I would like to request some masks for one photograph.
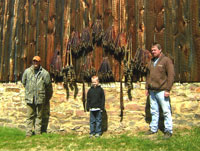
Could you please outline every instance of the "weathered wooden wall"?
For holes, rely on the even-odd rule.
[[[42,59],[42,66],[49,70],[51,60],[56,49],[61,51],[63,67],[66,63],[65,59],[67,42],[73,29],[81,33],[84,28],[91,27],[98,17],[101,17],[104,30],[113,25],[114,39],[120,31],[126,36],[131,33],[133,49],[133,57],[137,48],[147,49],[149,50],[153,41],[157,41],[162,45],[164,53],[167,53],[172,56],[175,62],[176,81],[186,82],[200,81],[200,49],[199,0],[112,0],[0,0],[0,82],[16,81],[21,79],[21,76],[25,68],[31,65],[33,55],[40,55]],[[93,53],[93,66],[98,69],[105,55],[101,46],[95,46]],[[110,61],[115,78],[119,80],[119,63],[113,56],[109,55]],[[77,74],[81,69],[81,65],[84,59],[80,58],[73,61]],[[122,45],[127,45],[125,40]]]

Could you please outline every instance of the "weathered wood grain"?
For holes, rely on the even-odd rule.
[[[9,56],[11,49],[10,44],[11,40],[10,42],[12,31],[12,25],[11,21],[13,13],[12,15],[12,13],[13,5],[11,0],[7,1],[5,3],[4,22],[3,28],[3,39],[2,44],[3,42],[2,53],[2,57],[3,57],[1,61],[2,65],[1,71],[1,75],[0,79],[2,79],[2,81],[9,81],[9,60],[10,56]]]
[[[47,34],[47,46],[46,63],[46,67],[49,71],[50,67],[51,61],[53,57],[55,49],[55,34],[56,26],[55,28],[56,12],[56,0],[51,0],[49,1],[48,10],[48,17]]]
[[[14,69],[15,51],[16,51],[15,48],[17,41],[18,41],[16,36],[17,30],[18,13],[19,7],[19,0],[16,0],[14,4],[13,16],[12,19],[13,23],[11,40],[12,43],[11,46],[10,58],[9,63],[10,68],[9,69],[9,81],[13,81],[14,79]]]
[[[3,60],[4,56],[3,45],[3,38],[2,34],[3,36],[4,23],[4,19],[5,5],[5,1],[1,0],[0,3],[0,36],[1,34],[0,39],[0,56],[1,54],[0,59],[0,81],[2,81],[3,75],[2,70],[3,72]]]
[[[192,58],[194,65],[193,70],[193,74],[195,74],[191,79],[194,81],[200,81],[200,75],[199,77],[200,71],[200,56],[199,58],[200,54],[200,31],[199,20],[198,16],[200,15],[199,12],[199,5],[200,5],[198,0],[195,0],[190,3],[190,9],[189,9],[191,13],[190,14],[191,31],[191,35],[193,38],[192,42],[194,43],[194,48],[195,52],[194,50],[191,55],[192,55],[192,56],[191,60]]]
[[[22,78],[21,77],[23,73],[24,69],[24,62],[25,62],[24,60],[21,56],[23,55],[23,51],[25,47],[24,48],[25,44],[25,36],[26,38],[25,33],[25,11],[24,6],[25,8],[26,1],[21,1],[21,0],[19,1],[18,18],[17,27],[16,37],[15,54],[15,58],[14,63],[15,61],[14,68],[14,81],[17,81]]]
[[[46,1],[40,1],[38,2],[37,13],[38,11],[37,16],[37,33],[36,42],[37,40],[36,45],[36,54],[40,56],[42,61],[41,60],[41,65],[44,67],[46,67],[46,61],[47,45],[47,32],[48,16],[48,12],[49,2],[48,0]]]
[[[80,34],[85,28],[91,28],[97,19],[101,20],[104,32],[111,26],[113,30],[113,39],[116,40],[117,35],[121,32],[124,36],[124,41],[121,45],[126,46],[127,37],[131,37],[132,41],[132,57],[134,57],[137,48],[147,49],[150,50],[151,44],[155,41],[159,42],[163,48],[163,52],[173,57],[175,63],[176,81],[200,81],[200,62],[199,58],[200,52],[200,46],[199,5],[199,0],[170,0],[166,1],[162,0],[150,0],[146,1],[128,0],[45,0],[41,1],[35,0],[0,0],[0,81],[13,81],[20,80],[21,76],[25,69],[32,64],[32,57],[35,55],[40,55],[42,59],[42,66],[48,70],[55,50],[60,49],[63,65],[65,67],[66,49],[67,43],[72,32],[75,31]],[[97,71],[104,56],[109,57],[109,61],[116,81],[119,81],[119,62],[110,54],[104,52],[101,45],[93,47],[96,49],[92,52],[93,65]],[[87,56],[77,58],[73,58],[73,64],[75,68],[76,74],[80,77],[81,66]],[[121,67],[123,70],[123,62]]]
[[[146,45],[146,49],[150,50],[151,48],[151,44],[154,42],[155,38],[154,31],[155,33],[155,19],[156,21],[154,8],[155,4],[155,1],[153,0],[147,0],[149,1],[145,1],[145,9],[146,7],[145,16],[145,25],[146,31],[145,29],[146,37],[146,42],[145,40]]]
[[[63,64],[63,68],[66,64],[66,53],[67,45],[70,35],[70,16],[71,18],[70,13],[70,8],[71,0],[67,1],[65,1],[64,12],[63,22],[64,26],[63,37],[63,56],[62,54],[63,58],[62,56]]]

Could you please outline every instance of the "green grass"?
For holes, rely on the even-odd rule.
[[[116,151],[114,150],[124,151],[129,150],[134,151],[200,151],[200,128],[198,127],[193,128],[190,130],[179,130],[175,129],[174,132],[173,137],[167,140],[162,139],[164,133],[160,132],[153,136],[147,136],[142,132],[135,134],[129,134],[129,133],[118,135],[113,135],[106,133],[100,138],[96,138],[90,139],[87,135],[65,134],[43,134],[39,136],[34,136],[30,138],[25,138],[25,132],[21,131],[18,129],[4,127],[0,127],[0,150],[6,151],[21,150],[19,151],[26,150],[24,151],[35,150],[35,151],[42,150],[53,150],[57,151],[58,150],[68,151],[76,150],[74,151],[85,150],[99,150]]]

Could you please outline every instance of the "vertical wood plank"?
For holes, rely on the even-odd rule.
[[[18,24],[17,25],[18,20],[18,16],[19,4],[19,0],[16,0],[14,4],[12,21],[13,23],[11,40],[12,41],[11,48],[10,56],[9,65],[10,66],[9,73],[9,81],[13,81],[14,79],[14,63],[15,57],[16,45],[17,41],[18,41],[16,36],[17,32]]]
[[[37,25],[38,23],[37,29],[38,33],[37,40],[37,45],[36,50],[37,48],[37,53],[41,58],[42,61],[41,64],[44,68],[46,68],[46,64],[47,60],[46,56],[47,54],[47,31],[48,15],[49,2],[48,0],[46,1],[40,1],[38,4],[38,14]]]
[[[21,79],[21,77],[23,73],[24,69],[24,61],[23,54],[25,43],[25,12],[25,7],[26,1],[22,1],[20,0],[19,3],[18,13],[17,17],[17,28],[16,37],[15,54],[14,75],[14,81],[22,80]]]
[[[10,48],[9,50],[11,44],[12,44],[11,38],[12,30],[12,23],[11,23],[13,7],[12,0],[8,0],[10,1],[6,1],[5,6],[4,20],[3,33],[3,43],[2,41],[3,45],[2,50],[3,52],[2,53],[3,59],[1,61],[2,69],[1,67],[2,78],[0,78],[1,79],[3,80],[1,81],[9,81],[9,61],[10,55],[9,57],[10,52]]]
[[[3,69],[3,61],[4,57],[3,44],[3,35],[4,31],[3,33],[4,27],[4,19],[5,7],[6,5],[4,4],[6,4],[4,0],[1,0],[0,3],[0,56],[1,54],[0,59],[0,81],[2,81],[3,75],[3,71],[2,73]]]
[[[33,56],[37,55],[36,52],[36,29],[37,19],[36,21],[37,17],[37,0],[30,0],[28,6],[29,10],[28,11],[28,41],[27,45],[28,43],[27,56],[27,66],[30,66],[32,64],[32,60]]]
[[[56,11],[56,0],[50,0],[49,2],[48,13],[49,11],[48,16],[48,20],[47,35],[47,48],[46,63],[46,67],[49,71],[50,67],[50,64],[53,57],[55,48],[54,44],[55,38],[55,27],[56,29],[55,25]]]
[[[145,23],[146,33],[145,35],[146,39],[145,41],[146,45],[146,49],[149,50],[151,49],[151,45],[153,42],[155,38],[154,34],[155,24],[155,14],[154,10],[155,2],[154,0],[147,0],[149,1],[145,1],[145,6],[146,10],[145,15]]]
[[[63,22],[64,26],[63,41],[63,56],[62,54],[63,58],[62,56],[63,64],[63,68],[66,64],[66,60],[65,57],[66,59],[66,54],[67,44],[69,39],[70,33],[70,17],[71,19],[70,12],[71,0],[67,1],[65,1],[64,12]]]
[[[195,0],[190,3],[190,9],[191,13],[190,17],[191,29],[191,35],[193,38],[194,47],[195,51],[193,51],[193,61],[194,65],[193,72],[195,74],[193,78],[191,79],[194,81],[200,81],[200,75],[199,77],[200,71],[200,58],[199,60],[200,52],[200,33],[199,18],[200,14],[199,11],[199,7],[200,5],[198,1],[199,0]]]

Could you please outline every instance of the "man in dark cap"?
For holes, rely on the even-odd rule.
[[[41,134],[43,111],[44,106],[50,99],[52,95],[52,85],[50,77],[50,75],[41,65],[41,58],[38,56],[34,56],[32,62],[33,60],[33,65],[25,70],[22,77],[22,84],[24,85],[25,89],[25,100],[27,104],[27,121],[26,136],[29,137],[33,134],[32,130],[34,127],[34,133],[37,134]]]

